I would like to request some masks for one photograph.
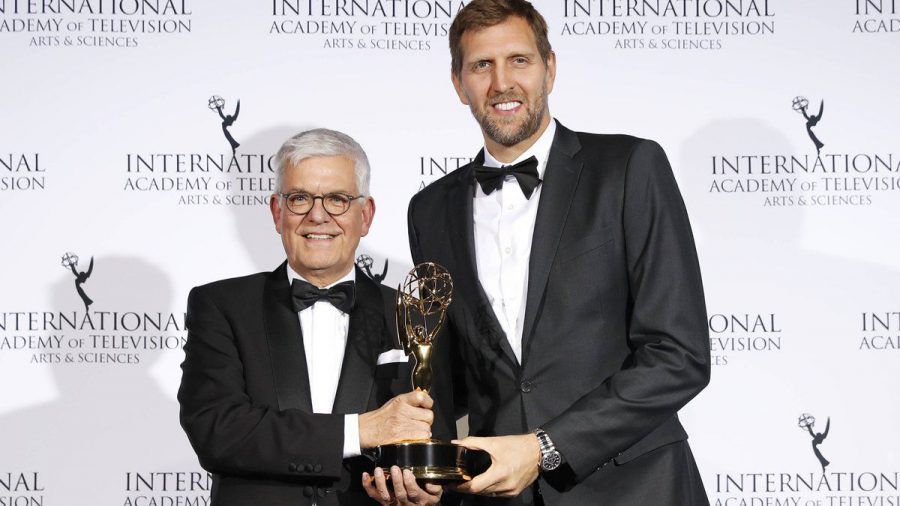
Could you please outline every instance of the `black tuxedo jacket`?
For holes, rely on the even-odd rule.
[[[332,414],[312,414],[309,381],[298,314],[293,310],[285,263],[273,272],[220,281],[194,288],[188,297],[187,320],[188,333],[179,398],[181,423],[203,467],[213,474],[212,504],[216,506],[332,504],[371,504],[360,484],[362,470],[373,469],[366,457],[343,459],[344,413],[362,413],[376,408],[395,395],[410,390],[409,364],[376,365],[379,353],[398,347],[393,321],[394,290],[377,284],[360,271],[356,271],[356,303],[351,313],[346,349]],[[451,434],[437,422],[432,432]]]
[[[483,152],[475,161],[431,184],[412,199],[409,209],[409,236],[414,262],[432,261],[444,265],[453,277],[456,292],[446,327],[452,345],[450,356],[458,414],[469,414],[470,434],[484,436],[526,433],[540,426],[549,434],[567,463],[558,470],[541,476],[538,484],[513,501],[471,498],[478,503],[532,504],[539,492],[547,505],[691,505],[708,503],[676,412],[708,384],[710,371],[708,330],[700,272],[687,214],[665,154],[657,143],[628,136],[575,133],[558,124],[544,177],[531,248],[524,320],[522,364],[517,361],[482,288],[476,272],[473,229],[473,165],[483,163]]]

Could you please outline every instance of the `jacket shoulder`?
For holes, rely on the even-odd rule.
[[[211,282],[196,287],[191,290],[191,297],[199,296],[224,301],[229,301],[233,299],[247,300],[247,297],[254,293],[261,293],[265,284],[266,279],[273,273],[267,272],[262,272],[254,274],[224,279]]]
[[[573,132],[577,137],[582,150],[583,154],[590,156],[606,156],[623,157],[628,158],[635,150],[644,145],[649,146],[660,147],[655,141],[635,136],[624,134],[604,134],[581,132]]]
[[[388,300],[392,301],[396,298],[397,290],[386,285],[379,283],[378,286],[381,292],[382,296]]]
[[[574,133],[578,142],[578,150],[574,157],[584,162],[586,167],[591,167],[590,173],[602,174],[606,177],[653,179],[671,173],[670,164],[662,147],[655,141],[630,135],[618,134],[597,134],[580,132]]]
[[[475,161],[468,163],[430,183],[416,194],[413,198],[423,196],[427,199],[439,195],[443,194],[455,185],[460,183],[460,179],[465,172],[471,169]]]
[[[436,210],[440,210],[446,201],[446,196],[450,193],[452,189],[464,183],[460,178],[465,178],[465,174],[471,171],[474,162],[470,162],[434,181],[411,197],[408,207],[408,217],[410,219],[423,213],[429,215]]]

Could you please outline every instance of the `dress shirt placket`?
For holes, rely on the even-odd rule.
[[[315,303],[310,309],[309,326],[312,330],[307,340],[311,345],[311,349],[307,351],[307,365],[311,375],[313,411],[317,413],[331,413],[339,376],[335,371],[340,371],[344,348],[345,336],[341,323],[344,318],[341,312],[335,308],[329,303],[320,301]]]
[[[504,328],[517,359],[521,362],[521,337],[516,324],[521,302],[520,298],[522,282],[518,274],[522,267],[521,234],[517,226],[517,221],[521,219],[523,207],[528,203],[514,178],[507,178],[501,193],[501,210],[499,226],[499,235],[501,240],[499,282],[501,297],[501,304],[505,322]]]

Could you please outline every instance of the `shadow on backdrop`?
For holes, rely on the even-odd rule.
[[[114,329],[109,320],[100,331],[99,318],[93,318],[96,330],[61,330],[66,338],[83,337],[86,345],[80,350],[42,350],[48,352],[72,353],[76,363],[57,363],[49,366],[59,395],[50,402],[12,413],[0,419],[3,430],[2,450],[6,461],[15,463],[17,468],[41,472],[49,502],[70,505],[121,504],[126,496],[126,472],[177,471],[199,471],[199,467],[178,421],[178,405],[151,376],[151,369],[165,354],[176,353],[181,361],[181,331],[171,328],[167,331],[141,328],[132,332]],[[93,273],[83,287],[93,301],[91,312],[173,313],[179,329],[183,327],[183,314],[182,301],[173,299],[171,283],[165,272],[140,258],[117,256],[100,256],[93,259]],[[59,281],[52,286],[52,312],[70,315],[77,311],[79,320],[84,317],[84,304],[73,286],[71,273],[60,272]],[[123,344],[120,337],[124,334],[140,337],[145,335],[168,336],[169,349],[131,349],[113,348]],[[78,363],[80,352],[95,362],[108,354],[119,356],[131,355],[133,363]],[[179,369],[169,373],[180,375]]]

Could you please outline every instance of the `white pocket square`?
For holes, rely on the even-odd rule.
[[[404,363],[408,361],[408,357],[405,352],[401,349],[393,349],[382,353],[378,356],[377,361],[377,365],[380,365],[390,363]]]

